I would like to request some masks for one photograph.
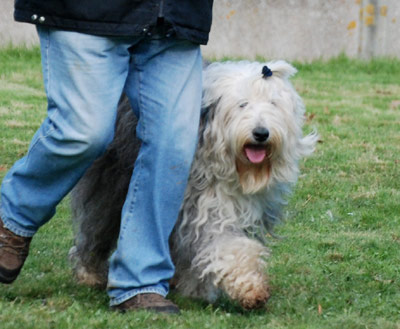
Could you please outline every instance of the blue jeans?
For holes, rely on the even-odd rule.
[[[121,37],[105,37],[57,30],[40,27],[38,31],[40,39],[44,82],[48,103],[48,115],[34,136],[26,156],[15,163],[2,182],[1,193],[1,217],[6,227],[18,235],[30,237],[54,215],[56,206],[78,181],[95,159],[102,154],[113,137],[117,104],[123,90],[127,94],[139,119],[137,134],[142,142],[121,217],[121,228],[117,248],[110,260],[109,283],[108,290],[112,305],[119,304],[139,293],[152,292],[165,296],[168,292],[168,280],[173,276],[174,268],[169,252],[168,239],[178,215],[196,145],[201,102],[201,81],[202,63],[199,45],[173,38]]]

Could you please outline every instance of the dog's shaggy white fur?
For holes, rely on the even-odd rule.
[[[178,291],[186,295],[213,301],[222,293],[239,302],[244,308],[251,309],[264,304],[269,297],[265,268],[268,251],[263,242],[265,235],[282,217],[282,211],[288,196],[299,175],[299,160],[313,152],[318,136],[314,133],[304,137],[302,131],[305,109],[301,99],[288,79],[297,71],[290,65],[282,60],[265,64],[254,62],[231,62],[210,64],[204,71],[203,113],[199,133],[199,142],[179,218],[171,239],[171,253],[176,266],[176,274],[173,281]],[[120,107],[115,139],[104,156],[96,162],[73,191],[72,202],[77,231],[76,246],[71,249],[71,257],[74,261],[76,275],[80,281],[92,284],[104,283],[106,279],[107,258],[114,247],[119,227],[119,215],[137,150],[130,151],[129,140],[135,141],[129,132],[135,124],[134,119],[125,100]],[[261,73],[266,64],[273,74],[267,77]],[[113,174],[112,184],[107,178]]]

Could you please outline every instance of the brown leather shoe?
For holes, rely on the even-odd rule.
[[[21,270],[29,251],[29,246],[32,238],[23,237],[15,234],[4,227],[3,222],[0,217],[0,282],[8,284],[13,282],[17,277]]]
[[[159,313],[176,314],[180,314],[179,308],[173,303],[162,296],[158,294],[152,293],[142,293],[144,294],[139,294],[118,305],[112,307],[112,309],[118,311],[122,312],[138,310],[143,310],[154,311]]]

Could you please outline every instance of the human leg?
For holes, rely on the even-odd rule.
[[[0,218],[1,233],[0,250],[0,272],[4,274],[2,282],[12,282],[16,277],[26,258],[29,248],[30,239],[38,229],[52,217],[56,206],[75,184],[90,164],[103,150],[112,137],[116,108],[120,96],[128,73],[130,53],[127,48],[139,40],[132,38],[127,39],[107,38],[44,28],[39,28],[44,81],[48,102],[48,115],[34,136],[26,156],[15,163],[2,182]]]
[[[139,294],[146,293],[154,293],[164,296],[168,293],[168,280],[173,276],[174,268],[169,252],[168,239],[178,215],[196,145],[201,99],[201,78],[202,64],[199,46],[183,41],[171,39],[145,40],[132,49],[133,53],[130,72],[125,89],[132,102],[136,113],[139,117],[137,136],[142,140],[142,146],[135,164],[126,201],[123,208],[120,234],[117,249],[112,256],[110,262],[108,289],[112,306],[120,304]]]

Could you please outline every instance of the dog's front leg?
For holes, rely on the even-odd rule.
[[[212,282],[218,288],[222,290],[232,299],[237,301],[246,309],[258,308],[262,306],[267,302],[269,295],[267,280],[265,273],[265,259],[268,255],[267,249],[258,242],[243,236],[219,236],[196,256],[194,260],[194,264],[201,273],[202,278],[210,277],[213,278]]]

